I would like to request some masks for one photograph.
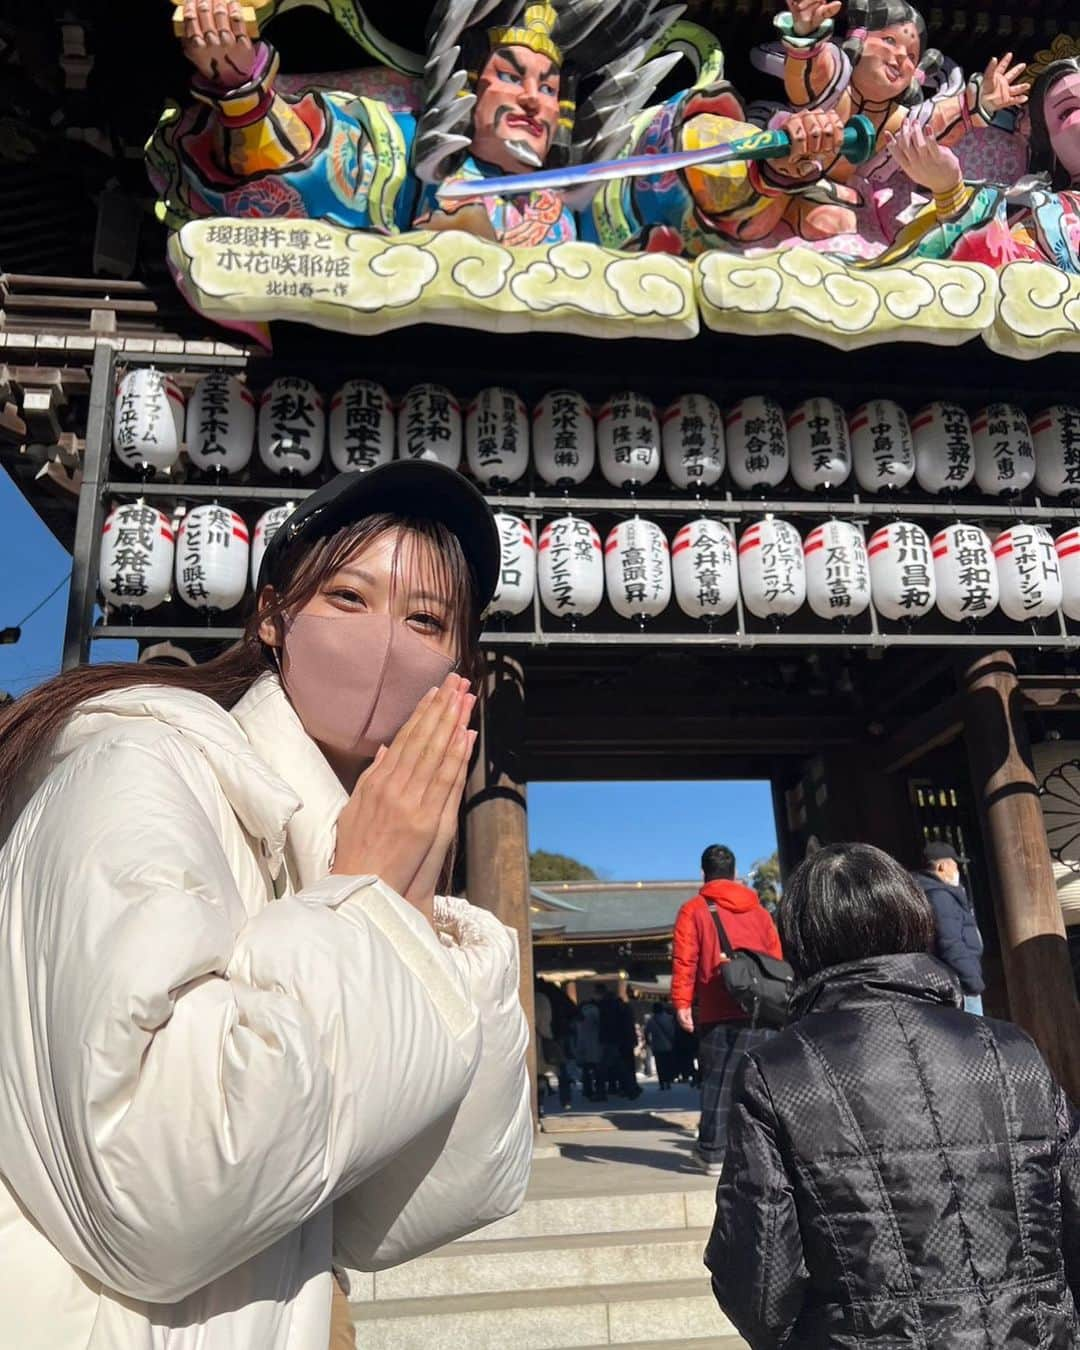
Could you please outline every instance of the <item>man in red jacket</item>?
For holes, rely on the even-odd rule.
[[[743,1055],[772,1034],[769,1030],[752,1028],[744,1012],[727,991],[720,968],[725,958],[710,905],[714,905],[731,949],[749,948],[780,959],[782,955],[778,932],[755,891],[735,881],[735,856],[728,847],[716,844],[705,849],[701,863],[704,881],[701,892],[681,907],[674,927],[672,999],[680,1025],[688,1032],[698,1031],[702,1090],[702,1107],[695,1163],[709,1175],[720,1175],[726,1144],[726,1127],[736,1069]]]

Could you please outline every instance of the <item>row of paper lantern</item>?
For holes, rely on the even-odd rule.
[[[591,615],[606,595],[618,616],[632,621],[656,618],[674,601],[687,617],[702,620],[720,619],[735,608],[740,594],[748,611],[759,619],[790,617],[806,603],[821,619],[850,620],[866,612],[871,603],[888,620],[916,619],[936,608],[953,622],[981,619],[999,607],[1011,621],[1046,618],[1061,609],[1069,619],[1080,620],[1080,527],[1054,537],[1041,525],[1016,524],[992,540],[978,525],[955,523],[931,537],[917,523],[898,521],[879,528],[867,541],[851,522],[828,519],[803,538],[791,522],[768,516],[747,526],[737,538],[725,523],[704,516],[681,526],[670,544],[659,524],[636,515],[615,525],[604,542],[592,522],[572,514],[547,523],[537,542],[526,520],[501,512],[496,517],[501,543],[500,581],[489,614],[509,619],[531,607],[537,592],[546,611],[574,621]],[[175,594],[190,607],[210,612],[232,610],[241,600],[249,582],[254,586],[265,547],[292,510],[292,503],[273,508],[260,518],[251,537],[242,516],[218,503],[196,507],[183,517],[176,532],[165,514],[142,501],[118,506],[104,524],[99,572],[102,597],[109,606],[134,611],[152,610]]]
[[[595,415],[582,395],[566,389],[545,394],[530,415],[517,392],[495,387],[482,390],[464,411],[450,391],[436,384],[418,384],[408,391],[397,410],[384,387],[364,379],[349,380],[331,399],[328,420],[321,395],[310,381],[288,376],[275,379],[257,401],[245,384],[223,371],[200,378],[187,405],[174,379],[147,366],[129,372],[120,383],[114,418],[114,448],[121,461],[141,471],[168,470],[184,448],[196,468],[233,475],[247,467],[257,441],[261,463],[273,474],[304,478],[319,470],[327,450],[335,471],[366,470],[397,456],[434,458],[458,470],[463,462],[481,485],[496,489],[519,481],[528,469],[531,445],[536,472],[547,485],[566,488],[582,484],[598,465],[604,479],[618,488],[640,488],[654,480],[661,470],[678,490],[712,490],[727,469],[736,490],[757,491],[779,487],[789,474],[798,488],[811,492],[843,486],[853,474],[860,489],[870,493],[899,491],[913,482],[931,495],[959,491],[973,484],[986,495],[1016,495],[1033,485],[1050,498],[1080,491],[1080,408],[1056,404],[1029,420],[1016,405],[993,402],[971,419],[960,405],[931,402],[911,418],[893,400],[870,400],[848,415],[830,398],[809,398],[786,415],[778,403],[765,396],[748,396],[724,414],[710,397],[684,394],[659,414],[647,398],[631,392],[615,393]]]

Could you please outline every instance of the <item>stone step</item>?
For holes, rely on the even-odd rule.
[[[587,1347],[633,1346],[638,1350],[653,1346],[667,1350],[708,1345],[718,1350],[746,1350],[745,1344],[715,1303],[705,1272],[691,1279],[653,1281],[495,1293],[380,1301],[354,1306],[357,1350],[507,1350],[568,1350]]]
[[[715,1209],[715,1182],[702,1178],[702,1185],[695,1189],[656,1191],[640,1194],[580,1195],[527,1200],[518,1212],[460,1240],[458,1245],[529,1237],[564,1236],[583,1233],[602,1234],[633,1231],[702,1228],[711,1226]]]
[[[646,1342],[622,1342],[615,1344],[602,1343],[598,1345],[585,1347],[572,1347],[572,1350],[750,1350],[749,1344],[737,1335],[731,1336],[682,1338],[671,1340],[653,1340]]]
[[[634,1231],[609,1234],[580,1234],[534,1237],[452,1245],[407,1264],[375,1273],[368,1288],[373,1301],[404,1299],[431,1299],[436,1297],[676,1280],[707,1280],[702,1260],[709,1233],[708,1227]],[[363,1284],[358,1281],[355,1297],[365,1298]]]

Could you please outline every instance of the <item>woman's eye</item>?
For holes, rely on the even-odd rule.
[[[547,96],[553,96],[556,94],[556,90],[554,86],[547,83],[545,83],[540,86],[540,92]]]
[[[497,72],[497,77],[500,81],[517,85],[521,83],[520,78],[511,72],[504,70]]]
[[[445,632],[445,622],[437,616],[429,613],[420,612],[409,616],[409,622],[423,627],[430,632]]]
[[[331,597],[344,600],[349,603],[363,603],[363,596],[357,591],[348,587],[336,587],[329,592]]]

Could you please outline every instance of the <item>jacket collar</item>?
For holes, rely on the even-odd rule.
[[[950,894],[966,907],[969,903],[966,888],[961,884],[955,884],[947,883],[935,873],[921,870],[914,875],[923,883],[933,888],[942,890]]]
[[[958,978],[944,965],[933,956],[917,953],[872,957],[825,969],[800,984],[791,996],[790,1011],[793,1019],[815,1012],[825,1012],[877,1002],[883,999],[904,998],[958,1008],[964,1005]]]
[[[133,686],[110,691],[80,704],[52,748],[46,770],[74,751],[79,744],[100,733],[116,730],[117,719],[150,719],[166,723],[194,745],[207,761],[247,834],[264,843],[269,872],[276,877],[287,854],[290,875],[303,888],[327,876],[335,844],[337,818],[348,797],[318,747],[306,733],[274,673],[259,677],[230,713],[202,694],[163,685]]]
[[[301,889],[327,877],[336,847],[336,821],[349,797],[317,745],[310,739],[275,673],[262,676],[233,708],[232,715],[245,732],[252,748],[272,771],[290,785],[299,798],[299,804],[287,822],[287,861],[292,877]]]
[[[704,884],[699,894],[705,902],[712,901],[720,907],[736,913],[747,912],[759,904],[759,898],[756,892],[740,883],[732,880],[714,880]]]

